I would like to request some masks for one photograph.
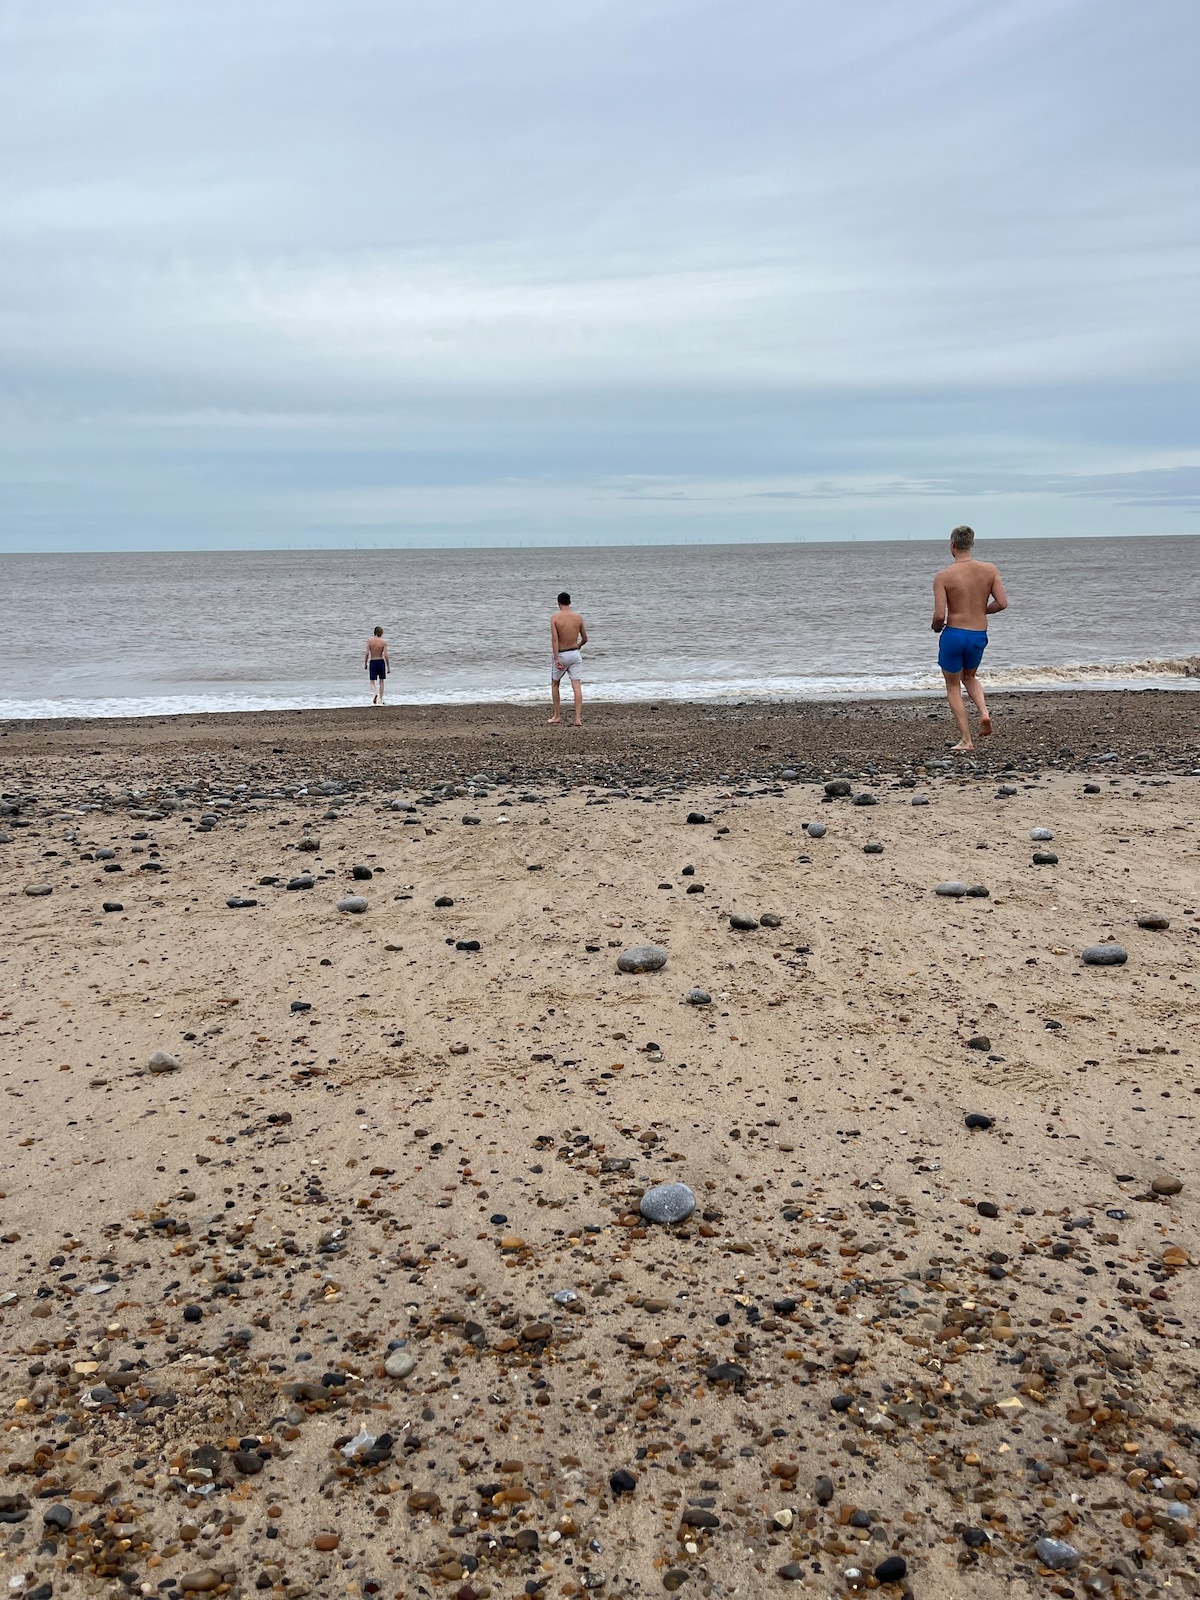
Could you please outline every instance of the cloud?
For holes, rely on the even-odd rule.
[[[505,483],[550,481],[567,527],[590,525],[597,489],[635,475],[672,481],[637,537],[678,536],[677,507],[707,501],[714,481],[728,500],[845,499],[849,508],[956,494],[1040,494],[1050,506],[1084,494],[1152,514],[1152,528],[1180,532],[1195,504],[1168,396],[1194,413],[1200,337],[1200,174],[1188,64],[1200,27],[1190,0],[1169,0],[1136,16],[1118,0],[751,0],[458,0],[347,0],[343,6],[94,0],[40,8],[25,0],[0,20],[9,94],[0,116],[0,546],[21,547],[33,523],[48,542],[116,543],[151,503],[168,512],[163,538],[308,537],[316,510],[352,525],[384,477],[396,503],[416,491],[445,538],[505,524]],[[458,520],[458,489],[496,493]],[[1149,413],[1162,421],[1150,462],[1144,434]],[[1125,475],[1119,491],[1078,486]]]

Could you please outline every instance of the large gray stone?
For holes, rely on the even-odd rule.
[[[365,913],[368,909],[368,901],[364,896],[349,895],[341,898],[337,903],[337,909],[340,913],[359,914]]]
[[[1117,943],[1102,943],[1085,948],[1082,954],[1083,963],[1092,966],[1115,966],[1125,964],[1128,958],[1126,950]]]
[[[685,1220],[693,1214],[696,1202],[695,1195],[688,1186],[681,1183],[670,1183],[655,1186],[644,1194],[639,1206],[640,1214],[648,1220],[658,1223],[670,1224]]]
[[[937,885],[935,891],[938,896],[956,898],[967,896],[969,885],[959,881],[947,881]]]
[[[628,948],[617,957],[617,970],[624,973],[643,973],[660,971],[666,966],[668,958],[667,950],[655,945],[641,945]]]

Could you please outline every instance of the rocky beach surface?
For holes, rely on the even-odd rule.
[[[582,738],[516,708],[420,708],[0,727],[0,1071],[8,1108],[0,1202],[0,1528],[10,1595],[452,1596],[457,1598],[812,1595],[1146,1597],[1200,1594],[1200,1378],[1196,1235],[1200,1117],[1200,760],[1190,694],[996,696],[998,738],[973,760],[946,754],[945,708],[925,700],[872,705],[596,708]]]

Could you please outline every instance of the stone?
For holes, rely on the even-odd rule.
[[[672,1568],[667,1570],[663,1577],[663,1587],[669,1592],[675,1592],[688,1580],[689,1574],[685,1569]]]
[[[1039,843],[1050,842],[1054,836],[1052,830],[1044,827],[1036,827],[1030,830],[1029,837],[1032,842]]]
[[[1102,790],[1100,785],[1092,783],[1086,783],[1083,787],[1083,794],[1090,795],[1100,794]]]
[[[748,915],[736,913],[729,916],[729,926],[736,931],[755,931],[759,926],[758,921]]]
[[[709,819],[704,813],[696,811],[692,811],[687,814],[686,822],[690,825],[702,825],[708,823]]]
[[[293,892],[312,890],[315,880],[309,875],[299,875],[289,879],[286,885],[286,891]]]
[[[991,1041],[988,1036],[981,1034],[975,1034],[968,1039],[967,1044],[967,1048],[983,1052],[991,1051]]]
[[[614,1495],[621,1495],[633,1492],[637,1485],[637,1477],[626,1469],[618,1469],[609,1476],[609,1486]]]
[[[187,1304],[183,1310],[183,1318],[185,1322],[194,1324],[202,1321],[204,1313],[202,1307],[196,1304]]]
[[[481,816],[474,814],[464,814],[461,819],[461,825],[468,826],[481,826]]]
[[[312,1008],[312,1003],[301,999],[291,1000],[289,1009],[291,1014],[299,1014],[309,1012]]]
[[[313,1541],[313,1548],[318,1551],[325,1552],[330,1552],[339,1548],[340,1540],[339,1534],[329,1532],[317,1534]]]
[[[1170,926],[1169,920],[1163,913],[1141,913],[1137,918],[1137,926],[1142,929],[1153,931],[1166,931]]]
[[[700,1007],[712,1005],[712,995],[705,989],[698,986],[689,990],[685,996],[685,1002],[690,1005]]]
[[[881,1584],[896,1583],[901,1582],[907,1575],[907,1563],[905,1557],[894,1555],[888,1557],[876,1566],[873,1574],[876,1581]]]
[[[222,1573],[211,1567],[182,1574],[178,1586],[184,1592],[211,1592],[224,1582]]]
[[[720,1527],[720,1518],[712,1512],[702,1508],[690,1507],[683,1512],[680,1522],[686,1527],[705,1530],[712,1530]]]
[[[824,794],[831,798],[845,798],[850,796],[852,792],[852,786],[848,781],[839,779],[826,782],[824,786]]]
[[[834,1493],[834,1486],[832,1480],[827,1475],[819,1475],[814,1482],[812,1493],[817,1503],[823,1506],[828,1505],[832,1500]]]
[[[384,1364],[386,1374],[393,1379],[401,1380],[406,1378],[415,1370],[417,1363],[416,1357],[409,1349],[402,1347],[390,1352]]]
[[[792,1527],[794,1520],[794,1512],[789,1508],[781,1508],[774,1513],[772,1519],[773,1525],[781,1531],[787,1531]]]
[[[450,908],[454,906],[455,902],[450,896],[443,895],[438,897],[434,900],[434,908]]]
[[[1068,1542],[1044,1536],[1036,1542],[1034,1549],[1037,1556],[1044,1566],[1055,1571],[1069,1570],[1079,1565],[1081,1558],[1077,1549]]]
[[[965,1126],[972,1131],[992,1129],[995,1119],[988,1115],[976,1112],[967,1114],[964,1120]]]
[[[262,1472],[264,1464],[263,1458],[252,1450],[238,1450],[232,1454],[233,1463],[243,1475],[256,1475]]]
[[[161,1050],[156,1050],[148,1060],[148,1070],[155,1075],[166,1074],[180,1070],[182,1063],[173,1055]]]
[[[1018,792],[1015,786],[1007,784],[1002,784],[997,787],[996,798],[1009,798],[1015,796]]]
[[[884,852],[884,845],[879,842],[873,841],[863,845],[863,853],[874,855],[882,855]]]
[[[351,876],[353,880],[360,881],[369,881],[373,879],[374,873],[372,869],[364,864],[355,864],[351,870]]]
[[[313,836],[306,836],[299,841],[296,846],[297,850],[309,853],[316,853],[320,851],[321,845],[321,841],[319,837]]]
[[[960,898],[966,896],[968,892],[968,885],[955,880],[951,880],[937,884],[935,891],[936,895],[949,898]]]
[[[969,887],[966,892],[966,897],[976,899],[985,899],[990,898],[990,890],[984,885],[977,884]]]
[[[1125,964],[1128,958],[1126,950],[1117,943],[1103,943],[1086,947],[1082,953],[1082,963],[1092,966],[1115,966]]]
[[[768,912],[761,915],[760,920],[761,926],[772,929],[781,927],[782,923],[781,917],[776,914]]]
[[[867,790],[853,796],[852,805],[860,807],[871,806],[878,804],[877,796]]]
[[[351,895],[342,897],[337,903],[337,909],[339,913],[362,914],[368,910],[368,901],[364,896]]]
[[[1169,1197],[1177,1195],[1182,1191],[1183,1185],[1182,1181],[1175,1177],[1168,1176],[1154,1179],[1151,1185],[1151,1191],[1156,1195],[1162,1197]]]
[[[999,1210],[996,1203],[988,1201],[979,1201],[976,1206],[976,1211],[981,1216],[990,1219],[996,1219],[999,1215]]]
[[[477,952],[481,949],[481,944],[480,940],[470,939],[456,941],[455,946],[456,951]]]
[[[227,898],[226,903],[227,907],[233,909],[256,907],[259,903],[257,899],[244,897],[235,895]]]
[[[125,909],[122,903],[113,901],[104,901],[102,904],[102,911],[106,913],[121,912]]]
[[[1054,851],[1033,851],[1032,862],[1035,865],[1044,865],[1053,866],[1059,864],[1059,857]]]
[[[808,1571],[800,1561],[794,1560],[786,1563],[777,1569],[776,1576],[787,1581],[796,1581],[804,1578]]]
[[[73,1520],[73,1511],[68,1507],[61,1504],[56,1504],[49,1507],[43,1514],[43,1521],[46,1527],[64,1531],[71,1527]]]
[[[648,1220],[656,1223],[671,1224],[683,1221],[692,1215],[697,1201],[692,1190],[684,1183],[665,1183],[651,1188],[642,1197],[639,1207],[640,1214]]]
[[[714,1385],[725,1383],[739,1389],[745,1382],[748,1375],[745,1368],[733,1362],[718,1362],[706,1369],[704,1376],[708,1383]]]
[[[805,825],[805,831],[810,838],[817,839],[825,837],[828,831],[827,825],[819,822],[811,822]]]
[[[620,954],[617,960],[617,968],[618,972],[635,974],[660,971],[667,965],[668,952],[661,947],[654,945],[642,945],[628,948]]]
[[[550,1323],[538,1321],[528,1324],[522,1331],[521,1336],[522,1340],[528,1343],[542,1343],[549,1340],[553,1337],[553,1327]]]
[[[44,884],[27,886],[24,891],[27,896],[34,897],[43,897],[51,895],[53,891],[52,886]]]

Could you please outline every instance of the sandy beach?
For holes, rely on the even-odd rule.
[[[1,1205],[5,1564],[26,1597],[187,1593],[492,1597],[904,1593],[918,1598],[1200,1594],[1196,1238],[1200,1112],[1200,702],[1189,693],[997,695],[994,748],[955,761],[943,703],[621,707],[592,705],[582,738],[518,708],[420,708],[0,726],[0,1064],[8,1104]],[[669,1225],[641,1215],[647,1190],[680,1183],[695,1209]],[[642,945],[666,954],[658,971],[620,972],[617,958]],[[1085,948],[1125,950],[1124,964],[1085,965]]]

